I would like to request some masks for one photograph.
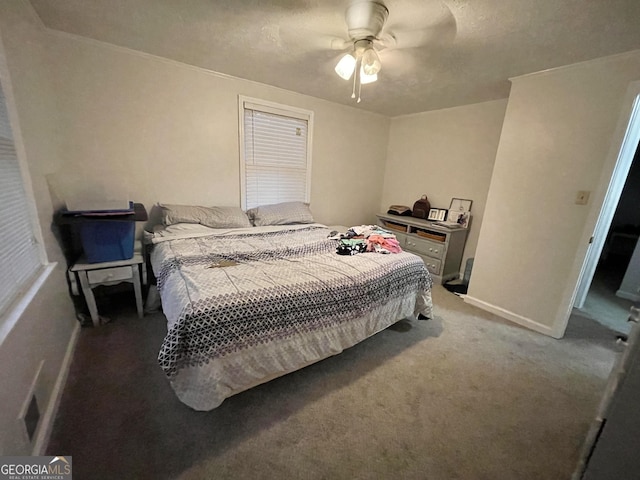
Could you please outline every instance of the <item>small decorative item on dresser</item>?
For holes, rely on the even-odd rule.
[[[411,210],[408,206],[400,205],[391,205],[386,213],[390,214],[404,216],[409,216],[413,215]]]
[[[426,219],[428,218],[431,207],[426,194],[420,199],[414,203],[412,216],[416,218]]]

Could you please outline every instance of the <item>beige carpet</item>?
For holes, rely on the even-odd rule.
[[[629,334],[632,325],[628,322],[630,308],[636,302],[615,296],[621,284],[628,264],[628,259],[615,261],[610,257],[609,261],[598,265],[582,309],[574,309],[574,314],[580,316],[592,319],[610,329],[623,334]]]
[[[618,350],[614,334],[586,319],[571,323],[565,339],[559,341],[525,330],[465,304],[460,298],[438,286],[434,288],[435,318],[430,321],[405,321],[332,358],[227,399],[217,410],[196,413],[176,400],[154,359],[164,332],[164,318],[160,313],[137,320],[134,305],[125,303],[112,314],[113,322],[98,329],[83,327],[47,454],[73,455],[74,479],[132,479],[136,478],[223,479],[569,479]]]

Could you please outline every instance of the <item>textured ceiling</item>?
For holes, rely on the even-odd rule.
[[[45,26],[232,75],[390,116],[413,113],[508,97],[511,77],[640,48],[640,0],[383,0],[390,12],[385,29],[396,34],[398,42],[395,48],[387,48],[379,52],[383,66],[376,83],[362,86],[362,102],[358,104],[350,98],[352,83],[338,77],[332,69],[343,52],[331,49],[332,38],[348,36],[344,14],[348,0],[30,0]]]

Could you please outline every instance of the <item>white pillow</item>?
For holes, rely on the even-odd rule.
[[[159,204],[163,214],[163,224],[167,226],[180,223],[188,223],[201,224],[213,228],[243,228],[252,226],[247,214],[238,207],[209,207],[186,205]]]
[[[247,214],[254,226],[280,225],[297,224],[304,224],[315,223],[308,204],[301,202],[285,202],[281,203],[261,206],[253,208],[247,211]]]

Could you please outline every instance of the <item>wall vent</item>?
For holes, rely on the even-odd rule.
[[[24,421],[30,443],[32,443],[34,438],[35,433],[39,422],[40,417],[40,413],[37,402],[35,394],[31,398],[31,400],[27,409]]]
[[[21,428],[24,433],[26,444],[33,445],[38,429],[41,417],[40,407],[37,398],[42,396],[41,374],[43,369],[44,359],[39,365],[22,406],[18,419],[21,424]]]

